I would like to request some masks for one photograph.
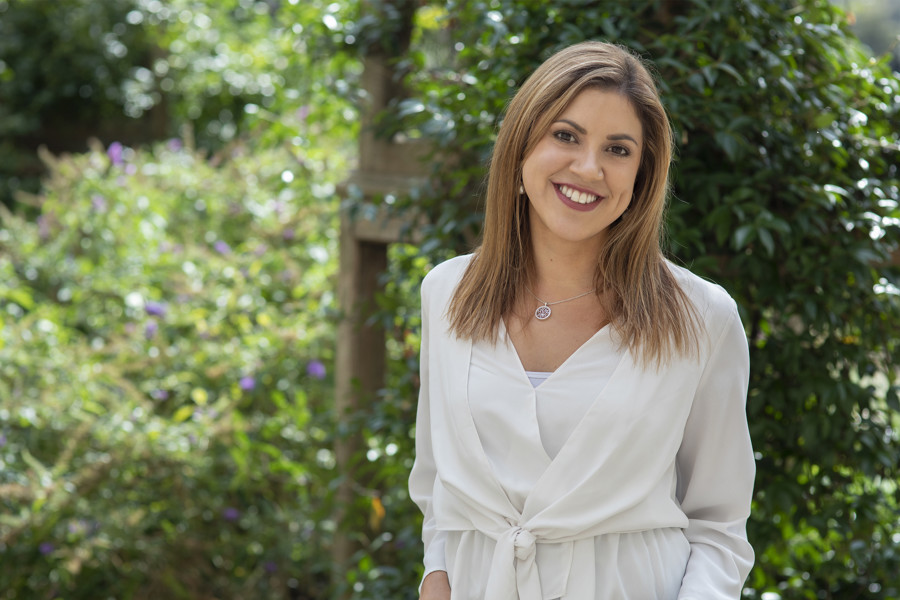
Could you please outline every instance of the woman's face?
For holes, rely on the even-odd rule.
[[[530,225],[534,244],[585,244],[598,247],[602,244],[605,230],[629,207],[640,163],[643,144],[641,123],[630,101],[618,92],[588,88],[577,95],[559,117],[553,122],[523,163],[523,184],[530,202]]]

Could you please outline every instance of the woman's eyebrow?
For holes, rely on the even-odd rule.
[[[626,140],[630,141],[636,145],[639,145],[635,138],[628,134],[622,133],[617,134],[612,134],[607,136],[607,139],[611,141],[617,141]],[[574,122],[568,119],[560,119],[554,122],[557,123],[565,123],[572,127],[579,133],[583,135],[587,133],[586,129]]]
[[[569,125],[574,128],[577,132],[582,134],[586,134],[586,129],[585,129],[579,125],[572,121],[567,119],[560,119],[556,121],[557,123],[561,122]]]
[[[635,144],[635,145],[639,145],[637,141],[631,136],[627,134],[622,133],[620,134],[612,134],[606,137],[608,140],[615,141],[628,140]]]

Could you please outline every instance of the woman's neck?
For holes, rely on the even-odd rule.
[[[586,244],[557,245],[534,244],[532,249],[534,261],[533,285],[535,294],[549,296],[546,300],[553,301],[559,298],[584,292],[593,289],[597,265],[598,250]]]

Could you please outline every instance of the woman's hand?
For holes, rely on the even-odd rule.
[[[424,580],[421,589],[420,600],[450,600],[451,596],[451,591],[448,576],[445,571],[435,571],[430,573]]]

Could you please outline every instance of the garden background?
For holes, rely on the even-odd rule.
[[[900,297],[900,79],[900,8],[890,0],[666,0],[530,2],[523,0],[0,0],[0,599],[414,598],[421,571],[420,519],[405,490],[413,446],[418,338],[418,284],[432,264],[469,248],[478,233],[480,188],[498,117],[515,87],[553,50],[588,38],[626,43],[655,62],[678,142],[667,247],[677,261],[724,285],[737,300],[749,336],[753,369],[748,409],[759,472],[749,533],[758,555],[745,595],[757,599],[900,598],[900,489],[898,485]],[[415,243],[393,243],[369,323],[385,327],[385,387],[357,413],[338,417],[334,403],[336,329],[343,318],[336,296],[339,221],[362,218],[379,206],[417,225]],[[421,168],[431,176],[405,196],[370,196],[346,184],[356,163],[358,135],[439,148]],[[360,80],[373,55],[392,65],[398,96],[389,109],[361,128],[368,98]],[[343,476],[334,446],[347,439],[362,441],[352,460],[351,505],[336,505]],[[336,539],[350,539],[353,556],[345,565],[332,561]]]

